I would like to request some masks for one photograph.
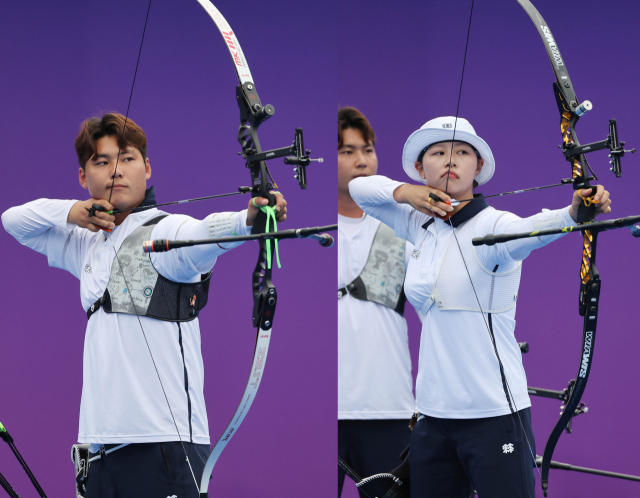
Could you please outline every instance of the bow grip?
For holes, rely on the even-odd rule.
[[[592,196],[583,199],[579,206],[577,216],[577,223],[579,224],[591,222],[595,219],[596,205],[594,201],[594,195],[590,195]],[[590,186],[585,188],[591,188]]]
[[[253,223],[251,231],[252,234],[261,234],[266,232],[266,227],[267,215],[264,211],[260,210],[257,215]],[[275,206],[276,202],[274,194],[269,193],[266,195],[257,195],[258,196],[266,198],[269,200],[269,206]]]

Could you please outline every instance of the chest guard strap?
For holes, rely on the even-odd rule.
[[[338,290],[338,299],[348,294],[357,299],[375,302],[391,309],[402,315],[404,311],[404,307],[406,300],[403,287],[405,276],[405,256],[406,242],[396,237],[393,230],[385,224],[380,223],[373,240],[368,258],[364,268],[360,275],[353,282]]]

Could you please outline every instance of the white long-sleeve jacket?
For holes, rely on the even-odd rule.
[[[492,233],[532,232],[536,229],[575,225],[569,214],[569,208],[546,212],[523,219],[511,213],[496,210],[487,206],[484,199],[469,203],[451,218],[481,304],[477,302],[465,265],[459,257],[460,252],[450,224],[418,212],[408,205],[396,203],[392,194],[402,183],[380,176],[353,179],[349,186],[352,198],[367,213],[393,228],[396,235],[414,244],[415,250],[407,269],[405,292],[410,303],[423,313],[422,329],[416,393],[416,409],[420,412],[437,418],[480,418],[504,415],[510,412],[489,330],[490,324],[516,408],[520,410],[530,406],[521,354],[514,335],[519,266],[532,250],[545,246],[561,235],[522,239],[492,246],[472,247],[470,239]],[[489,307],[493,311],[489,322]],[[485,287],[490,281],[494,287]]]
[[[136,315],[107,313],[101,308],[87,323],[83,361],[83,384],[78,441],[82,443],[135,443],[177,441],[178,437]],[[67,270],[79,279],[82,308],[85,312],[103,294],[108,282],[115,253],[124,239],[142,224],[164,213],[155,208],[131,214],[109,234],[103,231],[96,233],[67,223],[68,212],[76,201],[40,199],[8,210],[2,216],[3,227],[22,244],[47,256],[50,266]],[[199,325],[198,319],[180,324],[140,316],[141,323],[157,366],[179,430],[183,440],[201,444],[209,444],[208,426],[203,389],[204,378]],[[151,255],[153,264],[161,275],[178,282],[194,282],[214,266],[217,256],[239,244],[225,244],[225,250],[216,244],[197,246]],[[201,221],[182,215],[170,215],[159,222],[152,231],[152,239],[209,239],[209,224],[211,216]],[[246,210],[232,215],[228,231],[216,235],[247,234],[251,231],[246,225]],[[218,285],[213,276],[211,286]]]

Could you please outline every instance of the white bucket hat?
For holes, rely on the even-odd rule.
[[[466,119],[458,117],[457,122],[455,117],[448,116],[434,119],[427,122],[422,127],[411,134],[404,145],[402,157],[403,168],[409,177],[418,182],[426,184],[427,180],[420,177],[415,167],[415,163],[424,148],[439,142],[454,140],[454,127],[455,129],[455,141],[465,142],[473,146],[484,160],[484,165],[480,173],[475,179],[479,186],[490,180],[495,170],[495,161],[490,148],[484,140],[477,136],[474,129]]]

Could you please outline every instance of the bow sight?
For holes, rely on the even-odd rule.
[[[311,151],[304,149],[303,134],[302,128],[296,128],[294,140],[292,146],[262,152],[257,135],[258,126],[275,114],[275,108],[271,105],[262,106],[254,85],[250,81],[236,87],[236,94],[240,111],[241,122],[238,132],[238,140],[242,148],[242,152],[237,153],[246,159],[248,168],[252,170],[252,183],[254,187],[259,186],[259,190],[266,192],[276,184],[267,183],[267,177],[271,178],[264,162],[268,160],[283,157],[285,164],[295,165],[294,176],[302,189],[306,189],[306,168],[312,161],[323,162],[323,159],[311,159],[309,155]]]
[[[616,119],[609,119],[609,133],[607,139],[605,140],[583,145],[578,145],[571,143],[564,143],[559,147],[563,149],[564,156],[568,161],[572,161],[576,156],[604,149],[609,149],[610,153],[608,157],[610,158],[609,163],[613,166],[609,169],[614,173],[616,177],[621,177],[621,159],[627,152],[631,153],[635,153],[637,149],[625,150],[624,148],[625,142],[619,142],[618,136]],[[582,116],[592,109],[592,105],[590,101],[585,101],[576,108],[574,125],[578,118]],[[594,178],[588,179],[597,179],[594,174]]]

